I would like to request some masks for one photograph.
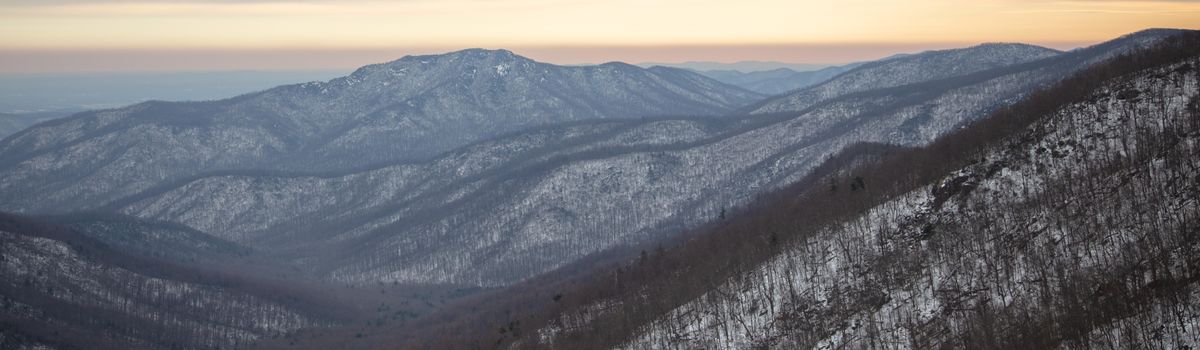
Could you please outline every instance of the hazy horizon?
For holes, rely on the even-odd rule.
[[[295,49],[261,50],[248,49],[142,50],[117,49],[107,50],[0,50],[0,74],[50,74],[245,71],[342,70],[391,61],[409,55],[438,54],[479,47],[466,47],[371,49]],[[820,44],[724,46],[710,45],[634,47],[481,47],[488,49],[505,49],[538,61],[563,65],[599,64],[616,61],[634,64],[653,63],[683,64],[696,62],[730,64],[745,62],[776,62],[791,65],[827,66],[880,59],[891,55],[974,46],[988,41],[974,42],[876,44]],[[1030,44],[1065,50],[1086,46],[1096,42],[1053,42]]]
[[[15,54],[0,50],[0,113],[66,112],[119,107],[149,100],[183,101],[220,99],[288,84],[326,80],[345,75],[362,66],[395,60],[408,55],[439,54],[471,48],[448,48],[353,50],[173,50],[169,51],[135,50],[80,51],[64,50]],[[901,54],[911,54],[926,51],[968,47],[984,43],[961,43],[777,45],[628,47],[545,47],[521,48],[491,47],[486,49],[506,49],[535,60],[562,65],[583,65],[617,61],[640,65],[665,65],[698,70],[736,70],[747,72],[784,67],[798,71],[813,70],[856,62],[866,62]],[[1041,43],[1042,46],[1065,51],[1094,44],[1090,42],[1073,43]],[[778,58],[793,57],[794,61]]]
[[[1200,21],[1200,1],[1125,1],[989,0],[968,2],[925,0],[898,3],[862,0],[832,3],[809,1],[761,0],[732,3],[710,0],[666,0],[649,3],[631,0],[596,2],[573,0],[451,0],[447,1],[319,0],[138,0],[109,2],[93,0],[0,0],[0,32],[12,34],[0,36],[0,73],[343,69],[387,61],[411,54],[432,54],[468,48],[503,48],[540,61],[566,65],[609,62],[772,61],[800,64],[836,64],[876,59],[893,54],[967,46],[988,42],[1017,42],[1066,49],[1088,45],[1142,29],[1160,27],[1195,29]]]

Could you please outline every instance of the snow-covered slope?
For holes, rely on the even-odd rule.
[[[770,261],[730,280],[642,328],[642,333],[624,346],[631,348],[899,348],[984,347],[1013,348],[1080,347],[1125,348],[1143,346],[1174,348],[1200,345],[1200,311],[1193,302],[1199,294],[1196,255],[1200,245],[1195,233],[1200,224],[1200,169],[1195,156],[1200,150],[1200,60],[1193,59],[1127,76],[1096,89],[1088,101],[1069,105],[978,156],[980,160],[941,179],[874,207],[852,220],[818,230],[799,244],[786,247]]]
[[[184,224],[221,237],[257,247],[282,250],[333,280],[355,283],[393,282],[501,285],[532,276],[606,248],[660,238],[660,234],[704,223],[768,190],[796,181],[822,160],[848,145],[864,141],[919,146],[1017,99],[1033,89],[1058,80],[1083,65],[1128,50],[1120,41],[1057,56],[1052,60],[904,86],[872,90],[820,101],[802,111],[715,121],[672,119],[580,123],[519,133],[459,149],[430,162],[391,165],[361,172],[305,175],[287,174],[213,174],[174,183],[115,202],[113,208],[129,215]]]
[[[285,86],[224,100],[200,102],[148,102],[124,108],[89,112],[39,125],[0,141],[0,210],[31,212],[61,212],[95,207],[107,201],[167,182],[213,170],[264,170],[343,171],[381,162],[424,160],[445,151],[502,134],[548,124],[583,120],[635,118],[668,115],[714,115],[726,113],[756,101],[760,95],[683,70],[667,68],[644,69],[621,63],[576,67],[559,66],[536,62],[503,50],[494,51],[474,49],[433,56],[410,56],[392,62],[363,67],[348,76],[327,81]]]

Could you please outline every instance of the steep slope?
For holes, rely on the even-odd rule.
[[[179,223],[238,242],[275,249],[334,280],[360,284],[379,282],[509,284],[608,248],[645,241],[717,218],[723,210],[748,202],[763,192],[798,181],[822,160],[846,146],[860,142],[882,142],[913,146],[922,145],[1079,69],[1135,47],[1126,38],[1047,59],[933,81],[849,94],[816,103],[803,111],[706,122],[685,119],[584,123],[520,133],[460,149],[428,163],[401,164],[348,174],[213,174],[166,186],[115,202],[112,208],[132,216]]]
[[[581,67],[566,67],[536,62],[507,52],[472,49],[436,56],[409,56],[393,62],[363,67],[348,76],[327,81],[285,86],[224,100],[201,102],[149,102],[119,109],[87,112],[25,130],[0,143],[0,209],[27,212],[57,212],[92,208],[113,199],[143,190],[160,183],[215,170],[283,170],[328,171],[360,168],[371,163],[420,160],[486,138],[541,125],[570,121],[672,115],[712,115],[725,113],[757,100],[759,95],[682,70],[666,68],[644,69],[618,63]]]
[[[1124,348],[1143,346],[1166,348],[1195,346],[1200,275],[1195,257],[1200,245],[1200,165],[1195,157],[1200,138],[1200,36],[1192,34],[1161,47],[1105,63],[924,148],[897,152],[880,160],[850,162],[747,209],[743,214],[669,251],[605,274],[587,287],[555,291],[570,296],[550,301],[554,317],[531,324],[537,317],[520,318],[525,327],[545,326],[531,336],[502,339],[520,347],[727,348]],[[482,342],[505,337],[491,332]]]
[[[853,63],[848,65],[829,67],[810,71],[796,71],[786,68],[782,68],[765,71],[743,72],[732,70],[716,70],[700,71],[699,73],[722,82],[749,90],[769,95],[776,95],[822,83],[840,74],[859,66],[864,63]]]

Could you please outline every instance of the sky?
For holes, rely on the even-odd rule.
[[[897,53],[966,46],[984,42],[1024,42],[1065,49],[1088,45],[1149,27],[1196,28],[1200,25],[1200,1],[1092,0],[1070,1],[1048,0],[821,0],[333,0],[0,0],[0,72],[74,72],[263,69],[324,69],[352,67],[395,59],[407,54],[429,54],[474,47],[509,49],[531,58],[561,64],[597,63],[617,60],[628,62],[736,61],[751,60],[828,64],[874,59]]]

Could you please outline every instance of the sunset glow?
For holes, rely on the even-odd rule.
[[[1184,1],[921,0],[917,1],[675,0],[644,1],[634,0],[408,0],[398,1],[364,0],[342,1],[311,0],[245,1],[213,0],[178,1],[4,0],[0,4],[0,61],[5,71],[51,69],[46,58],[88,51],[129,56],[139,52],[171,57],[194,51],[223,52],[220,66],[255,68],[265,56],[275,60],[277,52],[322,52],[309,66],[351,66],[409,52],[436,52],[469,47],[510,48],[537,58],[562,63],[688,59],[721,61],[758,60],[828,63],[875,58],[897,48],[909,50],[999,41],[1033,43],[1062,48],[1083,45],[1149,27],[1195,28],[1200,21],[1200,2]],[[815,52],[822,47],[858,48],[854,53],[823,54]],[[117,69],[121,66],[96,64],[75,69]],[[190,66],[158,62],[166,69]],[[679,49],[691,47],[689,53],[671,54]]]

